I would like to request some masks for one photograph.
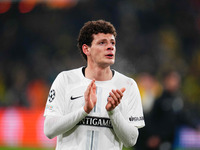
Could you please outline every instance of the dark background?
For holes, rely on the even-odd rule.
[[[117,41],[117,54],[116,63],[113,68],[129,76],[135,76],[145,72],[159,79],[159,74],[167,68],[174,68],[179,71],[182,77],[182,90],[186,100],[199,105],[200,89],[200,44],[199,40],[200,34],[200,2],[197,0],[152,0],[148,1],[140,0],[81,0],[77,1],[73,0],[68,0],[68,4],[59,5],[55,2],[50,4],[48,1],[34,1],[32,3],[24,4],[20,1],[11,1],[9,8],[4,12],[2,11],[4,4],[0,3],[1,14],[0,15],[0,106],[7,106],[17,105],[31,107],[31,104],[26,95],[27,88],[33,81],[38,80],[49,87],[56,76],[59,72],[84,65],[85,63],[79,53],[77,46],[77,37],[80,29],[86,21],[100,19],[104,19],[113,23],[118,32]]]

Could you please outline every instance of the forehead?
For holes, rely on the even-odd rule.
[[[113,34],[108,33],[108,34],[103,33],[99,33],[97,34],[93,34],[93,41],[98,40],[104,40],[102,39],[109,40],[115,40],[115,38]]]

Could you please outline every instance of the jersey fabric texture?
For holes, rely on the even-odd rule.
[[[63,134],[57,137],[57,143],[56,150],[103,150],[101,149],[109,150],[122,150],[123,144],[116,135],[112,127],[111,119],[110,121],[107,110],[105,108],[109,94],[112,89],[120,89],[124,87],[126,88],[122,98],[121,103],[114,109],[118,109],[122,114],[126,121],[129,122],[138,128],[145,126],[144,120],[140,94],[136,82],[131,78],[127,77],[116,71],[112,79],[107,81],[95,81],[96,86],[97,102],[95,106],[92,111],[88,115],[83,109],[85,102],[84,97],[84,93],[91,82],[91,80],[84,77],[81,66],[81,68],[61,72],[56,78],[53,83],[50,90],[45,109],[44,116],[62,116],[79,111],[80,111],[79,115],[84,115],[85,119],[78,121],[77,125],[70,130]]]

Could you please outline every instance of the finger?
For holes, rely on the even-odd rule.
[[[95,79],[94,78],[91,82],[92,84],[95,83]]]
[[[92,81],[91,89],[93,94],[96,94],[96,87],[95,80]]]
[[[91,90],[95,82],[95,80],[92,80],[89,86],[90,86],[90,90]]]
[[[110,111],[114,108],[112,108],[112,105],[109,101],[106,106],[106,110],[109,111]]]
[[[121,95],[121,94],[118,93],[117,90],[112,90],[113,93],[117,99],[114,99],[118,101],[119,104],[122,96]]]
[[[90,94],[90,96],[92,96],[96,95],[96,86],[95,81],[94,79],[91,83]]]
[[[114,101],[112,97],[109,97],[108,100],[108,104],[107,102],[106,108],[108,111],[112,110],[118,105],[115,100]]]
[[[120,91],[123,93],[126,89],[125,88],[121,88]]]
[[[90,94],[92,85],[93,84],[93,80],[88,86],[85,92],[85,96],[87,96],[84,98],[88,98]]]
[[[93,102],[94,102],[94,106],[95,105],[97,100],[96,95],[96,84],[93,82],[91,89],[91,92],[90,97]]]
[[[123,96],[123,92],[127,89],[123,88],[119,90],[117,88],[116,92],[120,95],[120,101]]]
[[[112,97],[114,101],[118,101],[118,97],[115,95],[115,91],[113,89],[112,92],[109,93],[111,97]]]
[[[115,105],[115,100],[111,97],[108,98],[108,103],[112,103],[110,104]]]
[[[116,107],[119,103],[119,101],[117,97],[111,92],[110,93],[110,97],[108,99],[108,103],[109,101],[112,105],[112,107]]]
[[[122,91],[117,89],[116,91],[120,97],[121,99],[123,97],[123,93],[121,92]]]

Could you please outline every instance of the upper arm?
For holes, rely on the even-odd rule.
[[[53,83],[50,89],[46,104],[44,115],[45,116],[50,115],[57,116],[61,116],[63,113],[63,108],[65,97],[65,81],[62,73],[60,73],[56,78]]]

